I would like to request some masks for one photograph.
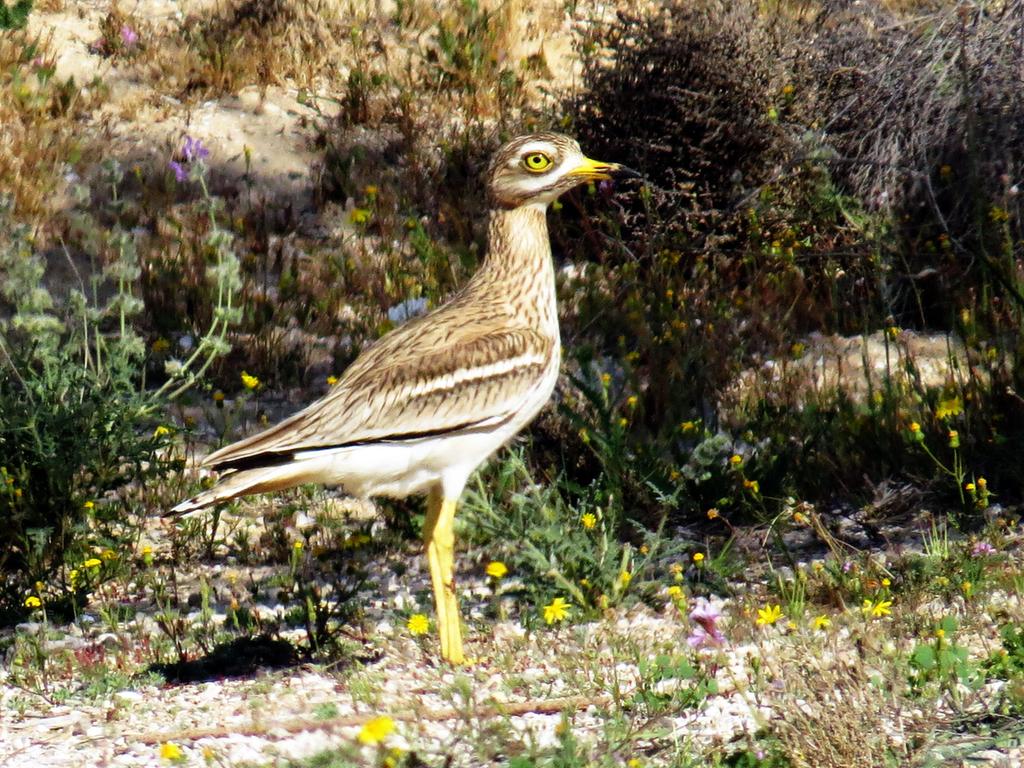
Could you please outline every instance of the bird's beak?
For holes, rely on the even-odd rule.
[[[642,178],[639,173],[621,164],[600,162],[584,157],[582,163],[568,173],[567,175],[579,178],[583,180],[609,180],[614,177],[625,178]]]

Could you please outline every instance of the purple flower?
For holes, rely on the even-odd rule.
[[[183,182],[188,181],[190,174],[190,166],[193,162],[201,160],[209,156],[209,150],[203,146],[202,141],[186,135],[183,147],[180,152],[180,155],[183,159],[179,161],[173,160],[169,161],[168,166],[174,173],[178,182]]]
[[[123,45],[127,48],[131,48],[135,46],[138,41],[138,35],[128,24],[124,24],[122,27],[120,32]]]
[[[853,562],[847,559],[842,565],[842,571],[844,574],[850,572],[853,568]]]
[[[726,639],[716,623],[721,616],[719,608],[702,599],[697,602],[688,617],[698,625],[687,639],[687,643],[691,648],[696,648],[706,644],[720,645]]]
[[[186,135],[182,153],[187,161],[191,162],[197,159],[203,159],[209,156],[209,150],[202,145],[201,139],[194,139],[190,136]]]
[[[188,180],[189,176],[188,170],[183,163],[177,162],[172,160],[168,164],[169,168],[174,171],[177,182],[184,182]]]
[[[975,557],[991,555],[995,553],[996,549],[989,543],[985,541],[979,541],[974,544],[971,550],[971,555]]]

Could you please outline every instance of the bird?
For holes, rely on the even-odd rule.
[[[465,662],[454,570],[454,517],[465,485],[476,468],[530,423],[552,396],[559,374],[561,351],[554,266],[546,218],[547,207],[561,195],[583,183],[640,176],[624,165],[586,158],[576,140],[563,134],[544,132],[516,137],[496,150],[485,174],[488,209],[488,250],[478,271],[444,305],[389,332],[365,350],[341,375],[325,396],[278,424],[211,453],[202,464],[219,475],[216,484],[172,508],[171,514],[186,514],[245,495],[277,491],[309,482],[340,487],[344,493],[361,498],[427,495],[423,537],[432,585],[442,659],[456,666]]]

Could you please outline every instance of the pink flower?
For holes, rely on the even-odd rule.
[[[131,48],[135,46],[138,41],[138,35],[129,25],[125,24],[122,27],[120,32],[123,45],[127,48]]]
[[[971,555],[975,557],[991,555],[995,553],[996,549],[989,543],[985,541],[978,541],[973,546],[971,550]]]
[[[706,644],[720,645],[726,639],[716,623],[721,616],[719,609],[704,599],[699,599],[696,603],[694,608],[689,615],[690,620],[697,624],[693,632],[687,639],[687,643],[691,648],[696,648]]]

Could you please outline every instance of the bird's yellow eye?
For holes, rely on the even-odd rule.
[[[533,152],[526,155],[523,160],[523,165],[528,171],[535,172],[542,172],[546,170],[552,165],[552,161],[549,156],[541,152]]]

